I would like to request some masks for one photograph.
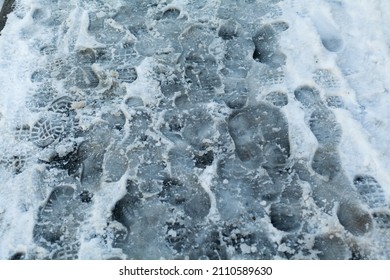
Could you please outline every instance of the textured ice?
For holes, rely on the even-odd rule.
[[[0,259],[390,259],[390,152],[389,44],[390,4],[385,1],[321,0],[310,1],[280,0],[211,1],[183,0],[89,1],[5,0],[0,16],[0,133]]]

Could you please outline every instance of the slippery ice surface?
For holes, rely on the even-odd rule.
[[[0,259],[390,259],[390,53],[390,1],[318,0],[178,0],[90,1],[16,0],[0,38]]]

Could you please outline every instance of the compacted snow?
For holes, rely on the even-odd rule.
[[[179,0],[89,1],[15,0],[0,39],[0,259],[386,259],[390,258],[390,39],[390,1],[320,0]]]

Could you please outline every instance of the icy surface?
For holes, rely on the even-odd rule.
[[[390,253],[390,48],[390,5],[389,1],[287,0],[204,1],[190,0],[81,1],[16,0],[0,39],[0,259],[390,259]]]

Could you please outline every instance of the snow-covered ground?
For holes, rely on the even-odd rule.
[[[17,0],[0,38],[0,259],[16,258],[37,259],[103,259],[118,258],[141,259],[285,259],[390,259],[390,30],[390,2],[385,0],[356,1],[352,0],[272,0],[220,1],[216,0],[82,1]]]

